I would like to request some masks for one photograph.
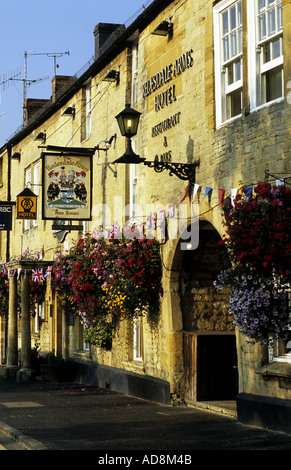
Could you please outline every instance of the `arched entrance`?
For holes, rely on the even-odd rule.
[[[210,223],[200,221],[199,244],[196,250],[186,250],[182,253],[179,285],[183,325],[184,349],[185,400],[189,402],[217,400],[235,400],[237,392],[237,368],[236,339],[232,319],[228,313],[228,294],[224,291],[219,291],[213,286],[213,282],[222,268],[218,253],[218,242],[220,238],[218,233]]]

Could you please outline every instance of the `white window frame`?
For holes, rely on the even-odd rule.
[[[92,99],[91,90],[91,80],[86,86],[85,92],[86,98],[86,139],[89,139],[91,135],[91,130],[92,124],[91,117],[92,107],[91,103]]]
[[[37,218],[33,220],[33,226],[37,226],[38,224],[39,204],[40,184],[40,162],[38,162],[34,167],[34,175],[33,182],[34,180],[33,187],[33,191],[36,196],[38,196],[37,201]]]
[[[241,2],[241,0],[224,0],[213,9],[214,35],[214,50],[215,72],[216,119],[216,125],[219,127],[226,122],[236,119],[242,115],[242,112],[232,117],[227,117],[227,101],[230,97],[230,94],[237,90],[238,92],[243,86],[243,77],[242,38],[242,23],[233,30],[233,33],[241,31],[241,50],[227,60],[224,60],[223,37],[223,13],[230,9],[237,4]],[[228,77],[227,76],[228,67],[239,61],[241,62],[241,69],[240,78],[229,84],[227,82]],[[216,41],[218,37],[220,41]]]
[[[136,215],[137,193],[137,165],[133,164],[132,163],[129,167],[129,214],[132,223],[136,222]],[[136,150],[136,139],[132,139],[132,148],[135,153]]]
[[[129,215],[131,220],[131,224],[136,223],[136,219],[137,193],[137,185],[138,181],[137,176],[137,165],[135,164],[130,164],[130,174],[129,195]],[[135,153],[136,151],[136,138],[132,138],[132,148]]]
[[[268,349],[268,359],[270,363],[275,362],[282,362],[291,364],[291,328],[290,331],[290,339],[286,342],[285,340],[285,348],[287,351],[282,353],[282,346],[284,349],[284,344],[283,346],[284,341],[274,338],[272,338],[272,342],[270,342]],[[288,298],[289,306],[291,306],[291,288],[289,287],[287,291],[288,293]]]
[[[140,316],[135,316],[133,320],[133,357],[134,361],[141,362],[142,360],[142,317]]]
[[[134,41],[132,45],[132,86],[131,101],[132,105],[136,103],[137,101],[137,97],[138,77],[138,41]]]
[[[259,25],[259,17],[270,10],[266,9],[265,12],[259,13],[259,0],[247,0],[248,20],[248,63],[250,107],[251,111],[278,101],[282,101],[284,97],[283,68],[284,55],[283,46],[282,6],[282,5],[281,0],[274,0],[275,4],[275,13],[276,31],[269,35],[266,29],[266,36],[260,39],[259,34],[260,30]],[[282,92],[282,96],[276,98],[272,100],[267,101],[267,97],[263,95],[263,83],[266,79],[266,73],[270,71],[275,70],[280,67],[281,68]],[[283,53],[279,56],[264,63],[264,46],[270,42],[278,40],[280,40],[280,48]],[[281,12],[281,27],[278,27],[278,12]],[[281,9],[279,9],[277,5],[281,5]]]

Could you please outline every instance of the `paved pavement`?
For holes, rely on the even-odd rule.
[[[190,451],[207,450],[291,450],[291,436],[244,425],[238,422],[234,417],[190,407],[174,407],[161,405],[128,396],[112,391],[70,383],[52,384],[39,381],[29,382],[20,382],[3,376],[3,368],[0,367],[0,415],[0,431],[16,439],[28,450],[97,450],[99,455],[131,455],[130,451],[140,451],[139,455],[146,455],[148,459],[157,452],[179,456],[192,455]]]

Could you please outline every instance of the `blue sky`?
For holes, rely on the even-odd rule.
[[[17,131],[21,129],[23,112],[23,80],[25,73],[25,52],[32,52],[27,58],[27,77],[28,81],[37,80],[33,83],[28,82],[27,93],[27,98],[40,98],[49,99],[51,95],[51,82],[54,72],[54,59],[50,55],[57,53],[64,54],[57,58],[57,74],[64,75],[73,75],[86,68],[94,54],[94,28],[99,22],[118,23],[128,26],[143,10],[143,6],[148,7],[154,0],[0,0],[0,27],[1,35],[0,58],[0,120],[0,148]]]

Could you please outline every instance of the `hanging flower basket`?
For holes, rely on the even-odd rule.
[[[53,285],[56,289],[58,297],[65,304],[69,302],[76,315],[80,315],[85,327],[95,331],[86,331],[86,336],[89,341],[102,344],[102,336],[107,339],[103,343],[108,345],[108,335],[112,332],[117,320],[133,318],[137,309],[147,313],[157,309],[161,287],[161,262],[158,243],[154,240],[143,238],[112,238],[108,240],[101,238],[96,239],[88,235],[83,239],[79,240],[77,245],[67,255],[59,256],[54,267]],[[99,337],[98,335],[102,329],[104,334]]]
[[[288,303],[288,292],[291,282],[291,189],[285,186],[273,186],[269,183],[259,183],[251,194],[245,189],[237,196],[234,206],[226,218],[226,236],[221,243],[226,249],[228,269],[222,272],[215,283],[216,287],[221,288],[227,285],[230,289],[230,304],[229,313],[234,316],[234,322],[244,335],[257,341],[267,342],[271,336],[286,338],[290,324],[290,307]]]

